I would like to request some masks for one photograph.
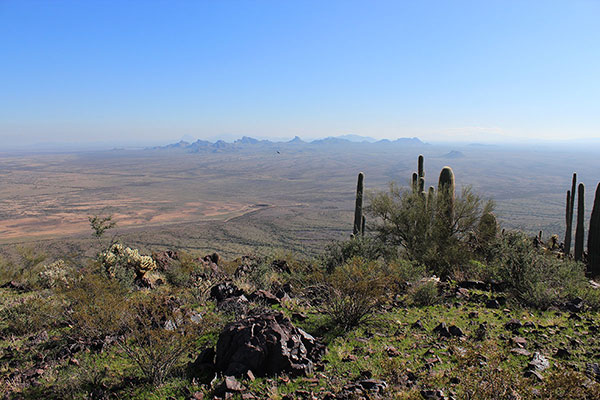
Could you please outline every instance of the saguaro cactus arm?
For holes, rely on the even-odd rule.
[[[363,215],[362,211],[363,203],[363,185],[364,175],[361,171],[358,175],[356,195],[355,206],[354,222],[353,229],[353,234],[356,236],[362,229]]]
[[[587,246],[588,250],[588,270],[592,276],[596,276],[600,274],[600,183],[598,183],[596,190],[590,221]]]
[[[575,239],[574,257],[576,261],[580,261],[583,259],[584,225],[584,215],[585,211],[584,198],[584,184],[580,183],[578,187],[578,191],[577,195],[578,197],[577,220]]]

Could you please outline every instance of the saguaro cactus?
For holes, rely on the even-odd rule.
[[[571,190],[570,193],[570,200],[568,197],[568,201],[566,213],[566,230],[564,244],[564,253],[568,255],[570,253],[572,237],[572,226],[574,211],[574,205],[577,175],[576,173],[573,173]]]
[[[497,235],[498,227],[496,217],[491,212],[487,212],[482,215],[479,221],[478,228],[478,234],[479,238],[482,243],[486,243],[490,241]]]
[[[588,236],[588,241],[587,245],[588,251],[588,271],[594,276],[600,274],[600,182],[596,189],[594,202],[591,215]]]
[[[423,155],[419,155],[418,158],[418,178],[420,179],[425,177],[424,168],[424,159]]]
[[[434,206],[435,196],[435,188],[432,186],[430,186],[427,193],[427,201],[426,199],[427,205],[427,210],[430,211],[432,210]]]
[[[585,211],[584,198],[584,184],[580,183],[578,186],[578,194],[577,223],[576,227],[575,238],[574,257],[576,261],[581,261],[583,258],[584,227],[584,215]]]
[[[354,220],[353,233],[355,236],[362,231],[363,221],[363,215],[362,211],[363,203],[363,185],[364,175],[361,171],[358,176],[356,195]]]
[[[438,196],[442,196],[442,200],[444,203],[445,211],[444,213],[449,222],[453,221],[454,217],[455,188],[455,180],[453,171],[451,167],[445,166],[441,171],[438,184]]]
[[[412,176],[412,187],[413,191],[416,191],[418,188],[418,175],[417,173],[413,173]]]

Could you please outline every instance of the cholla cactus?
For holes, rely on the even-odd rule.
[[[124,268],[135,272],[137,278],[142,279],[146,272],[153,270],[157,268],[155,261],[150,256],[140,255],[139,250],[126,247],[119,243],[115,243],[106,251],[100,254],[100,261],[108,274],[112,277],[116,277],[118,268]]]
[[[66,265],[65,260],[60,259],[48,265],[44,265],[42,270],[39,274],[40,281],[41,285],[47,288],[52,288],[60,286],[69,286],[73,280],[70,269]]]

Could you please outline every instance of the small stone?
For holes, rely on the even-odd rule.
[[[533,378],[537,381],[539,382],[543,381],[543,377],[538,371],[534,370],[526,370],[524,374],[525,377],[529,377]]]
[[[419,320],[418,320],[412,324],[412,328],[417,329],[423,330],[424,328],[422,322]]]
[[[532,357],[531,361],[529,363],[527,368],[533,370],[539,371],[543,371],[550,367],[550,364],[548,360],[540,353],[539,352],[535,352]]]
[[[486,308],[496,309],[500,308],[500,305],[498,301],[494,299],[488,299],[485,304]]]
[[[600,365],[597,363],[587,363],[589,364],[586,364],[585,374],[592,378],[598,382],[600,382]]]
[[[464,332],[458,327],[454,325],[453,325],[448,328],[449,333],[454,337],[461,337],[465,336]]]
[[[225,376],[224,380],[215,388],[215,394],[220,395],[220,396],[225,395],[229,393],[241,392],[245,390],[244,386],[232,376]]]
[[[523,326],[521,322],[517,319],[511,319],[510,321],[505,324],[505,328],[508,330],[514,331],[517,330]]]
[[[571,354],[567,349],[563,348],[560,348],[556,351],[555,356],[555,357],[560,358],[568,358],[572,355]]]
[[[305,314],[297,312],[293,313],[292,314],[292,319],[296,321],[300,321],[300,322],[304,321],[308,318]]]
[[[358,360],[357,356],[352,354],[350,354],[342,358],[342,362],[354,362]]]
[[[251,381],[255,381],[256,378],[255,377],[252,371],[250,370],[248,370],[245,375],[246,375],[247,379],[249,379]]]
[[[451,337],[451,334],[445,322],[441,322],[440,324],[433,329],[433,332],[438,333],[440,336],[445,337]]]
[[[444,392],[441,390],[421,390],[421,395],[424,399],[429,400],[441,400],[446,398]]]
[[[400,353],[395,347],[391,346],[386,346],[385,350],[389,357],[395,357],[400,356]]]
[[[514,348],[509,351],[513,354],[520,355],[529,357],[531,354],[528,350],[521,348]]]
[[[524,347],[527,343],[527,341],[525,338],[517,336],[516,336],[511,339],[511,342],[520,347]]]

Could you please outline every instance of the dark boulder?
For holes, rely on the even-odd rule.
[[[257,268],[260,263],[260,259],[252,256],[245,255],[240,258],[235,260],[238,265],[233,275],[237,278],[244,276],[252,272]]]
[[[155,262],[157,266],[159,271],[164,271],[168,270],[170,265],[175,261],[179,261],[179,252],[171,250],[165,250],[167,251],[152,252],[152,257]]]
[[[11,289],[13,290],[22,292],[27,290],[28,288],[23,284],[16,281],[10,281],[3,284],[0,287],[1,288]]]
[[[314,371],[314,362],[318,360],[324,351],[324,346],[319,343],[311,336],[302,330],[295,327],[285,315],[279,312],[266,312],[261,314],[250,316],[242,320],[228,324],[221,333],[217,342],[216,359],[215,367],[225,375],[241,376],[251,370],[257,376],[262,376],[287,373],[293,376],[305,375]]]
[[[273,305],[280,304],[281,300],[277,297],[271,293],[265,290],[257,290],[248,297],[251,301],[265,304],[269,305]]]
[[[291,273],[290,267],[289,266],[286,260],[276,259],[278,260],[273,260],[271,264],[271,268],[275,271],[281,273]]]
[[[210,297],[218,301],[216,302],[221,302],[226,299],[243,295],[243,291],[231,282],[227,281],[218,284],[212,287],[210,291]]]
[[[336,400],[347,400],[359,398],[373,398],[377,399],[381,397],[388,386],[387,382],[373,379],[367,379],[345,385],[342,389],[336,396]]]

